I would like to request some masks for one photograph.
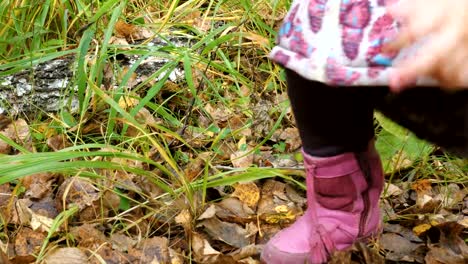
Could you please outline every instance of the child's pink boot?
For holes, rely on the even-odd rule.
[[[380,233],[380,221],[379,198],[383,184],[383,173],[380,159],[372,142],[368,150],[362,153],[347,153],[336,156],[323,158],[317,158],[304,153],[304,162],[306,174],[308,210],[291,226],[279,232],[265,245],[261,257],[262,261],[268,264],[290,264],[303,263],[316,264],[326,262],[333,251],[349,247],[356,241]]]

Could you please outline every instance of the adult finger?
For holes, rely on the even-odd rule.
[[[450,39],[454,39],[451,32],[445,33],[434,36],[418,50],[416,54],[409,57],[400,63],[397,64],[390,81],[390,85],[393,90],[400,90],[411,84],[413,82],[420,76],[428,76],[433,75],[434,68],[437,68],[438,64],[446,53],[447,43]]]

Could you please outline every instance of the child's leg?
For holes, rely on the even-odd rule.
[[[347,152],[366,151],[369,142],[374,136],[372,95],[356,88],[355,87],[343,88],[330,87],[322,83],[309,81],[301,77],[297,74],[291,71],[287,71],[288,93],[297,126],[299,130],[305,152],[313,156],[323,157],[332,156]]]
[[[373,97],[384,94],[385,90],[378,89],[369,93],[356,88],[330,87],[320,83],[309,81],[288,70],[287,75],[289,96],[303,143],[304,163],[306,172],[308,210],[293,225],[274,236],[265,247],[262,253],[262,260],[269,264],[302,263],[321,263],[326,261],[333,250],[347,247],[357,240],[378,233],[380,218],[378,202],[383,183],[383,175],[380,160],[373,146]]]

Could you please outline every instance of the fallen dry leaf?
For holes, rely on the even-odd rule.
[[[464,226],[461,225],[455,222],[448,222],[446,223],[440,224],[434,227],[434,229],[438,230],[440,235],[439,242],[440,243],[429,245],[429,251],[425,258],[426,263],[433,264],[458,264],[467,263],[468,259],[468,245],[460,237],[461,232],[464,230]]]
[[[38,230],[44,232],[49,232],[53,224],[54,221],[55,220],[48,217],[37,214],[36,214],[32,212],[31,215],[31,220],[30,224],[31,228],[35,231]]]
[[[26,140],[30,138],[30,132],[29,127],[25,120],[23,119],[19,119],[12,122],[8,122],[8,125],[1,130],[0,133],[1,134],[6,137],[16,142],[17,143],[23,144],[27,141]],[[11,146],[7,143],[4,141],[0,139],[0,153],[5,154],[7,154],[11,152]]]
[[[192,233],[192,251],[194,254],[195,260],[197,263],[212,264],[237,264],[238,262],[234,260],[232,256],[225,255],[218,251],[212,248],[208,240],[204,238],[201,234],[196,233]]]
[[[199,216],[197,220],[199,220],[199,221],[204,219],[208,219],[214,217],[216,214],[216,206],[213,204],[212,204]]]
[[[95,228],[95,226],[87,223],[79,226],[73,227],[70,231],[74,238],[78,243],[79,246],[85,248],[96,249],[107,242],[107,239],[103,232]]]
[[[261,198],[258,205],[257,213],[261,219],[263,219],[268,223],[276,223],[291,222],[297,218],[298,216],[302,214],[302,210],[300,206],[292,201],[288,196],[286,189],[286,184],[273,180],[267,180],[264,184],[261,191]]]
[[[184,258],[183,254],[171,248],[169,248],[169,253],[171,261],[169,262],[172,264],[184,264]]]
[[[20,199],[15,201],[14,205],[15,206],[11,208],[11,215],[10,213],[11,218],[11,222],[20,225],[26,226],[30,224],[31,218],[31,211],[29,207],[31,206],[32,202],[28,199]]]
[[[258,202],[260,198],[260,190],[257,185],[253,182],[248,182],[250,183],[239,183],[234,185],[235,190],[231,195],[232,197],[236,197],[237,198],[242,202],[246,204],[250,207],[254,209],[257,207]]]
[[[189,161],[185,169],[184,170],[184,174],[188,180],[190,182],[191,182],[199,177],[203,172],[205,168],[205,166],[210,157],[210,156],[214,155],[210,152],[205,152],[200,154],[194,159]]]
[[[270,42],[271,41],[267,38],[261,35],[250,32],[248,32],[244,34],[243,37],[253,42],[252,43],[252,44],[257,45],[264,47],[265,47],[269,46]]]
[[[56,198],[56,206],[59,211],[63,211],[63,205],[67,206],[76,205],[82,210],[88,206],[92,206],[94,201],[98,200],[100,196],[99,189],[94,186],[91,182],[83,178],[77,177],[70,177],[65,180],[59,188]]]
[[[88,264],[88,258],[84,252],[81,249],[77,248],[67,247],[69,248],[60,248],[56,250],[47,255],[43,262],[46,264],[65,264],[63,263],[70,264]]]
[[[397,234],[393,233],[384,233],[379,240],[381,248],[387,251],[386,256],[386,260],[397,261],[403,261],[414,262],[416,261],[422,263],[422,258],[423,258],[422,254],[418,250],[418,248],[421,248],[421,244],[414,243],[403,237]]]
[[[3,247],[1,248],[0,249],[0,264],[11,264],[11,263],[7,255],[4,251]],[[1,245],[4,243],[0,242],[0,246]]]
[[[141,263],[170,263],[170,259],[168,246],[169,246],[167,238],[163,237],[153,237],[145,239],[136,246],[136,250],[140,250],[141,254],[140,259]],[[134,250],[130,249],[129,253]]]
[[[383,198],[387,198],[393,196],[398,196],[402,194],[403,194],[403,190],[399,187],[391,183],[385,183],[384,188]]]
[[[115,25],[114,30],[115,36],[119,38],[124,38],[129,42],[133,42],[137,40],[147,39],[153,37],[154,33],[153,33],[147,29],[142,27],[129,24],[121,20],[118,20]]]
[[[26,176],[21,179],[23,186],[27,189],[26,193],[26,197],[38,200],[43,198],[47,195],[51,195],[50,189],[51,189],[53,184],[57,181],[58,175],[51,173],[46,172],[44,173],[39,173]]]
[[[121,234],[112,234],[110,238],[111,244],[112,244],[112,248],[121,252],[126,252],[131,248],[136,245],[137,241],[125,235]]]
[[[230,155],[231,162],[235,168],[245,168],[250,167],[253,163],[254,158],[251,152],[251,148],[247,146],[247,150],[239,150]]]
[[[423,242],[412,230],[406,227],[404,227],[399,224],[394,224],[384,223],[384,227],[383,231],[386,233],[394,233],[399,235],[412,242]]]
[[[254,158],[254,156],[252,152],[251,154],[252,148],[246,142],[246,137],[243,137],[239,140],[238,145],[238,149],[236,152],[232,153],[230,158],[232,163],[235,168],[244,168],[249,167],[253,164]]]
[[[8,183],[0,185],[0,208],[6,205],[10,201],[12,193],[10,188],[10,184]]]
[[[302,145],[302,142],[300,138],[299,131],[296,127],[290,127],[283,130],[279,130],[275,132],[271,139],[273,139],[277,142],[281,140],[285,142],[287,146],[285,150],[292,151],[299,149]]]
[[[374,249],[370,248],[361,242],[356,242],[353,246],[345,250],[339,251],[335,251],[332,255],[330,260],[327,264],[384,264],[385,262],[384,258]]]
[[[216,204],[215,209],[215,213],[217,217],[225,221],[237,223],[242,224],[252,221],[255,217],[255,212],[247,205],[236,198],[229,197]]]
[[[249,245],[243,248],[241,248],[229,254],[231,256],[237,261],[241,261],[241,260],[260,255],[261,251],[262,251],[263,247],[262,245],[258,245],[252,244],[253,245]]]
[[[104,244],[99,246],[97,250],[90,256],[89,264],[100,264],[104,263],[113,264],[120,264],[141,263],[139,257],[135,257],[117,250],[112,249],[109,244]]]
[[[192,235],[192,248],[194,255],[195,259],[200,263],[209,263],[213,261],[216,257],[217,256],[221,254],[220,252],[212,248],[210,244],[204,237],[197,233],[193,232]]]
[[[243,228],[236,224],[221,221],[216,217],[211,218],[203,220],[199,225],[205,227],[206,232],[214,239],[222,241],[228,244],[237,248],[242,248],[252,243],[251,238],[249,238],[247,230]]]
[[[35,258],[34,256],[38,253],[46,237],[45,233],[34,231],[29,228],[25,227],[20,229],[15,238],[14,243],[14,247],[15,255],[34,260]]]
[[[212,118],[218,125],[218,127],[224,127],[226,122],[232,114],[231,110],[226,107],[225,105],[221,104],[217,104],[213,106],[213,105],[209,103],[205,105],[204,109]]]
[[[429,224],[423,224],[416,226],[413,228],[413,232],[418,236],[422,235],[424,233],[429,230],[432,226]]]
[[[187,209],[183,209],[182,212],[175,217],[175,222],[183,226],[185,230],[190,230],[191,226],[192,217],[189,210]]]
[[[67,135],[61,134],[57,134],[59,135],[51,136],[53,137],[47,139],[47,145],[52,149],[55,151],[58,151],[70,146],[72,146],[71,145],[66,136]]]

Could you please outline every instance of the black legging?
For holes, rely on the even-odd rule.
[[[346,152],[358,152],[366,149],[369,141],[374,137],[373,112],[376,109],[400,124],[412,130],[416,135],[439,145],[457,154],[468,156],[468,90],[451,93],[435,88],[424,87],[409,89],[397,94],[391,93],[387,87],[379,86],[331,87],[322,83],[305,79],[292,71],[286,70],[288,93],[305,151],[314,156],[324,157],[331,156]]]

